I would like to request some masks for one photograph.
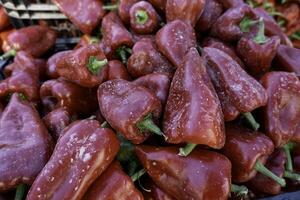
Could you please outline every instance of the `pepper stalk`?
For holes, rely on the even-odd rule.
[[[21,185],[18,185],[16,190],[15,197],[14,199],[17,200],[23,200],[24,198],[24,196],[26,191],[26,187],[28,187],[24,184],[19,184]]]
[[[117,56],[119,56],[121,59],[123,64],[126,64],[127,62],[128,57],[132,54],[132,50],[128,47],[126,46],[122,46],[118,48],[117,48],[116,52]]]
[[[257,123],[251,112],[246,112],[248,113],[243,113],[243,115],[247,120],[250,124],[253,129],[253,130],[257,131],[259,129],[260,125],[261,124]]]
[[[95,75],[98,74],[101,69],[106,65],[107,65],[108,61],[107,59],[99,60],[96,58],[98,57],[92,56],[89,58],[88,65],[89,66],[87,66],[90,72]]]
[[[254,38],[254,39],[252,40],[258,44],[262,44],[266,42],[267,40],[266,36],[265,35],[265,25],[262,17],[261,17],[258,22],[258,25],[259,29],[257,34]]]
[[[290,142],[288,143],[283,146],[283,149],[286,155],[287,159],[286,164],[286,168],[289,172],[293,172],[293,166],[291,154],[291,150],[295,148],[296,144],[292,142]]]
[[[149,131],[160,136],[164,136],[166,139],[166,137],[157,125],[153,122],[152,115],[153,114],[148,114],[144,119],[139,122],[138,122],[137,126],[140,131],[143,132]]]
[[[188,144],[184,147],[179,149],[179,154],[177,155],[184,157],[188,156],[195,148],[197,145],[198,144]]]
[[[131,176],[132,181],[134,182],[144,175],[146,172],[146,170],[144,169],[142,169],[136,172],[136,173]]]
[[[241,21],[239,25],[240,29],[243,33],[248,33],[250,30],[250,28],[258,23],[258,20],[253,20],[250,18],[246,16],[247,17],[244,17],[242,21]]]
[[[12,49],[2,55],[1,57],[0,55],[0,60],[3,60],[11,57],[15,57],[17,53],[18,52],[14,49]]]
[[[143,25],[147,22],[149,18],[148,13],[144,10],[138,10],[135,14],[135,19],[138,24]]]
[[[241,186],[233,184],[231,184],[231,192],[236,194],[238,196],[243,196],[247,195],[249,191],[247,187],[242,185]]]

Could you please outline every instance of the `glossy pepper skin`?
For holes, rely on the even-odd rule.
[[[251,74],[256,75],[260,75],[268,71],[275,56],[277,51],[277,49],[280,43],[280,39],[278,36],[274,36],[270,38],[268,38],[266,42],[262,44],[259,44],[254,41],[252,37],[242,37],[239,41],[237,45],[237,51],[247,67],[248,70]]]
[[[232,105],[237,108],[238,111],[243,112],[250,112],[259,107],[266,105],[268,97],[265,90],[262,85],[249,75],[227,54],[217,49],[213,48],[204,48],[204,56],[207,62],[207,69],[211,79],[215,86],[220,88],[229,98]]]
[[[243,62],[239,57],[236,52],[235,47],[233,46],[229,43],[224,42],[216,38],[208,37],[209,38],[205,38],[202,42],[202,46],[205,47],[209,47],[218,49],[224,52],[230,56],[233,59],[244,69],[245,69],[245,66]]]
[[[285,71],[297,73],[296,74],[299,78],[300,76],[300,50],[296,48],[290,47],[283,45],[279,45],[275,59],[276,64],[277,64]]]
[[[142,195],[136,188],[133,182],[129,176],[123,171],[121,166],[118,161],[114,161],[100,177],[94,181],[94,182],[90,187],[84,197],[84,199],[91,200],[107,199],[112,200],[142,200],[144,199]]]
[[[7,40],[8,44],[7,48],[3,50],[6,52],[13,49],[13,50],[20,51],[24,51],[34,57],[40,57],[55,45],[56,35],[56,34],[53,30],[46,26],[36,25],[35,26],[31,26],[23,28],[20,29],[13,32],[9,35]]]
[[[63,107],[71,114],[80,114],[84,116],[90,114],[97,109],[97,101],[95,93],[92,89],[85,88],[73,83],[63,79],[56,79],[54,80],[49,80],[43,83],[40,89],[40,95],[41,99],[46,111],[51,111],[58,108]]]
[[[34,182],[29,191],[27,197],[28,200],[42,199],[45,200],[51,199],[55,200],[62,199],[78,200],[82,198],[89,187],[105,170],[113,160],[119,149],[119,142],[112,130],[101,128],[98,122],[94,120],[80,120],[73,123],[67,127],[58,142],[50,159]]]
[[[150,39],[142,39],[135,43],[135,44],[132,50],[132,55],[128,58],[127,68],[131,76],[137,78],[148,74],[155,73],[167,73],[169,77],[172,77],[174,73],[174,68],[172,64],[158,51],[157,47],[154,42]]]
[[[101,84],[98,90],[98,99],[100,110],[104,117],[111,126],[113,128],[117,131],[121,133],[125,138],[136,144],[142,143],[149,136],[148,132],[142,132],[138,127],[138,123],[151,113],[154,121],[160,117],[162,107],[160,102],[154,94],[145,88],[124,80],[119,79],[115,79]]]
[[[191,48],[185,57],[181,65],[177,70],[173,78],[170,89],[167,103],[164,114],[163,127],[164,132],[167,137],[167,141],[171,143],[183,143],[183,142],[195,144],[203,144],[217,149],[222,148],[225,142],[224,122],[221,108],[219,100],[207,73],[202,59],[195,48]]]
[[[9,17],[7,15],[5,10],[1,5],[0,7],[0,31],[2,31],[10,25]]]
[[[4,191],[15,188],[19,183],[31,184],[47,162],[52,152],[53,144],[47,130],[39,116],[38,112],[27,102],[20,99],[19,95],[15,93],[12,96],[10,101],[1,116],[0,123],[0,157],[1,161],[0,170],[0,191]]]
[[[224,147],[221,152],[227,157],[228,157],[232,164],[232,178],[233,182],[241,183],[248,181],[253,178],[256,174],[255,165],[258,160],[264,164],[269,155],[273,152],[274,146],[271,139],[261,133],[252,131],[238,127],[232,126],[226,126],[226,142]]]
[[[203,12],[201,16],[197,22],[195,27],[198,31],[203,32],[204,32],[208,31],[221,15],[223,11],[223,7],[221,3],[220,4],[218,0],[208,0],[210,1],[205,1],[205,6]]]
[[[281,187],[278,183],[262,174],[258,173],[257,173],[255,177],[250,180],[249,183],[250,187],[253,188],[254,191],[267,194],[274,195],[279,194],[281,191]],[[282,149],[276,149],[269,157],[266,162],[265,166],[271,171],[279,177],[283,177],[285,171],[286,155]]]
[[[96,44],[92,44],[72,51],[61,56],[57,63],[56,69],[59,76],[64,78],[81,86],[91,88],[95,87],[99,85],[106,80],[107,76],[107,68],[105,67],[107,64],[107,60],[100,46]],[[95,61],[104,62],[97,69],[93,70],[93,63],[94,59]],[[76,77],[76,79],[73,78]]]
[[[168,194],[161,189],[149,178],[148,178],[146,183],[143,182],[143,186],[148,189],[146,190],[148,191],[144,190],[142,191],[145,200],[176,200],[172,196]]]
[[[204,199],[211,200],[215,199],[224,200],[228,198],[230,192],[231,178],[231,165],[229,160],[224,156],[218,153],[208,151],[204,150],[196,149],[187,157],[181,157],[177,155],[178,151],[177,147],[164,147],[142,146],[137,146],[135,152],[144,167],[151,178],[161,189],[174,197],[174,198],[182,200],[188,200],[192,199],[199,200]]]
[[[237,7],[236,7],[229,9],[219,17],[215,24],[212,27],[211,34],[214,36],[218,37],[222,40],[230,42],[237,41],[244,35],[239,25],[245,17],[247,17],[253,20],[254,20],[258,19],[255,13],[252,9],[252,8],[245,4],[244,5]]]
[[[138,0],[119,0],[118,10],[118,14],[120,17],[120,18],[124,24],[130,24],[130,10],[133,5],[138,2],[140,1]]]
[[[189,50],[190,48],[195,47],[197,46],[196,37],[193,27],[179,20],[175,20],[166,24],[166,25],[157,32],[156,37],[156,46],[157,44],[159,50],[163,55],[167,57],[176,68],[179,67],[186,54]]]
[[[61,134],[64,128],[66,128],[71,122],[71,116],[65,107],[61,107],[52,111],[42,118],[45,125],[51,134],[55,141],[57,141]]]
[[[300,122],[300,108],[299,104],[300,100],[300,81],[294,73],[282,72],[269,72],[262,77],[261,81],[262,85],[266,88],[267,93],[269,97],[267,105],[264,108],[264,117],[266,134],[272,139],[276,147],[283,146],[292,138],[295,131],[297,127]]]
[[[46,73],[47,75],[48,76],[53,79],[59,78],[59,76],[57,66],[58,62],[66,56],[72,52],[72,50],[67,50],[69,51],[65,51],[59,52],[51,56],[47,61]]]
[[[108,80],[118,79],[131,80],[131,78],[126,68],[123,64],[123,63],[118,60],[112,60],[108,62]]]
[[[150,34],[152,33],[158,28],[159,24],[159,17],[157,13],[153,7],[149,2],[145,1],[141,1],[136,3],[130,8],[130,22],[131,28],[135,33],[140,34]]]
[[[166,105],[167,100],[170,86],[171,83],[170,79],[167,74],[163,73],[152,73],[154,74],[149,74],[141,77],[135,80],[134,81],[135,84],[143,86],[153,92],[156,96],[161,102],[163,106]]]
[[[176,20],[181,20],[188,24],[189,24],[193,27],[195,26],[200,17],[203,12],[205,5],[206,0],[167,0],[166,5],[166,16],[167,22],[170,22]]]
[[[125,28],[117,14],[113,12],[108,13],[110,14],[105,15],[105,16],[102,21],[101,31],[102,33],[103,38],[101,42],[101,46],[106,56],[110,59],[116,57],[115,53],[116,53],[117,49],[122,47],[124,46],[128,47],[132,47],[133,45],[133,39],[131,33]]]
[[[165,11],[166,5],[167,0],[149,0],[149,1],[157,10],[161,11]]]
[[[86,34],[90,34],[97,26],[98,25],[105,14],[105,11],[102,9],[103,3],[102,1],[94,0],[52,0],[52,2],[56,4],[62,13],[64,13],[70,20],[73,24],[79,28],[82,32]]]

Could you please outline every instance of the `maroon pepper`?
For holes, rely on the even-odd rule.
[[[136,144],[142,143],[149,135],[149,131],[157,134],[162,135],[162,133],[158,127],[154,123],[160,116],[162,108],[161,104],[159,100],[154,94],[147,89],[143,87],[127,81],[119,79],[115,79],[101,84],[98,90],[98,99],[100,110],[104,117],[110,125],[113,128],[119,132],[127,139]]]
[[[130,22],[131,28],[135,33],[142,34],[150,34],[154,32],[158,28],[159,22],[159,17],[157,13],[153,7],[149,2],[143,1],[142,1],[135,3],[130,9]]]
[[[189,50],[190,48],[195,47],[197,46],[196,37],[194,30],[191,26],[179,20],[175,20],[166,24],[166,25],[157,32],[156,37],[156,45],[157,45],[160,52],[169,59],[176,68],[179,67],[186,54]]]
[[[273,141],[276,147],[283,146],[292,138],[295,131],[300,122],[300,108],[299,104],[300,100],[300,82],[296,75],[292,73],[284,72],[269,72],[262,77],[261,82],[266,89],[269,97],[268,102],[264,110],[264,117],[266,133]]]
[[[19,184],[23,183],[27,184],[31,184],[47,162],[51,154],[52,148],[52,143],[51,138],[47,131],[47,130],[39,116],[38,112],[26,101],[22,101],[18,94],[13,94],[11,99],[1,116],[0,123],[0,158],[1,162],[0,169],[0,191],[6,191],[14,188]]]
[[[8,44],[4,50],[6,53],[2,56],[3,58],[8,57],[15,56],[16,52],[21,50],[26,52],[34,57],[40,57],[44,54],[55,45],[56,35],[56,34],[53,30],[46,26],[37,25],[35,26],[31,26],[20,29],[15,31],[10,34],[9,35],[7,41]]]
[[[172,196],[168,194],[161,189],[149,178],[148,178],[146,183],[143,182],[142,184],[145,189],[146,190],[142,190],[143,195],[145,200],[176,200]]]
[[[118,79],[131,80],[131,78],[125,66],[118,60],[112,60],[108,62],[108,80]]]
[[[165,11],[166,5],[167,0],[149,0],[149,1],[157,10],[161,11]]]
[[[59,52],[53,55],[49,58],[47,62],[46,73],[50,78],[55,79],[59,77],[59,75],[57,69],[57,65],[60,60],[64,58],[64,57],[72,52],[71,50],[67,50],[69,51],[65,51]]]
[[[138,85],[145,86],[143,87],[147,88],[155,94],[158,99],[160,99],[161,102],[163,106],[166,105],[169,90],[170,86],[170,79],[167,74],[161,73],[155,73],[153,74],[149,74],[141,77],[135,80],[134,83],[136,83]]]
[[[267,101],[267,96],[266,92],[260,83],[250,76],[227,54],[217,49],[213,48],[204,48],[204,56],[207,62],[207,68],[210,76],[215,86],[220,87],[223,92],[229,97],[232,104],[235,107],[241,112],[250,112],[255,109],[262,106],[266,105]]]
[[[194,27],[202,14],[205,6],[205,0],[167,0],[166,5],[166,16],[167,22],[170,22],[176,20],[181,20],[188,24],[189,24],[193,27]]]
[[[204,199],[215,199],[226,200],[230,194],[231,176],[231,165],[229,160],[223,155],[213,152],[197,149],[191,153],[188,157],[181,157],[177,155],[178,151],[176,147],[163,147],[139,146],[136,149],[136,153],[143,166],[154,182],[164,191],[171,195],[176,199],[187,200],[193,199],[197,200]]]
[[[261,133],[252,131],[235,126],[230,126],[226,126],[226,142],[224,147],[222,150],[223,154],[229,158],[232,164],[232,180],[235,182],[240,183],[248,181],[252,179],[259,172],[271,178],[278,183],[283,187],[286,185],[285,180],[277,176],[267,169],[264,165],[268,157],[274,150],[274,146],[271,139]]]
[[[133,45],[133,39],[131,33],[125,28],[117,14],[113,12],[111,12],[105,16],[102,21],[101,31],[103,37],[101,42],[101,46],[106,56],[110,59],[119,56],[122,60],[124,64],[126,61],[126,54],[128,50],[126,49],[127,47],[131,48]]]
[[[119,149],[119,142],[114,132],[110,129],[101,128],[98,122],[94,120],[83,120],[74,122],[66,128],[64,130],[61,137],[58,142],[50,159],[39,175],[35,180],[28,193],[27,199],[42,199],[46,200],[51,199],[81,199],[90,186],[105,170],[113,160]]]
[[[297,145],[293,152],[293,163],[294,169],[295,171],[300,173],[300,145]]]
[[[167,73],[169,77],[172,77],[174,72],[174,68],[170,62],[158,51],[156,46],[154,42],[150,39],[143,39],[137,42],[136,42],[132,50],[132,54],[128,60],[127,66],[128,70],[132,77],[133,77],[137,78],[148,74],[155,73]]]
[[[136,189],[134,184],[130,177],[123,171],[119,162],[115,160],[108,168],[90,187],[84,197],[84,199],[93,200],[105,199],[114,200],[142,200],[144,199],[141,193]]]
[[[286,46],[282,45],[279,45],[275,59],[275,63],[279,65],[284,71],[292,72],[296,73],[297,76],[300,77],[300,50],[296,48]]]
[[[87,46],[76,49],[68,53],[61,55],[58,61],[57,60],[56,68],[58,75],[64,78],[81,86],[91,88],[95,87],[99,85],[107,79],[107,68],[106,66],[108,62],[102,50],[99,45],[93,44]],[[76,77],[76,79],[73,78]]]
[[[271,63],[274,58],[276,54],[277,49],[280,43],[280,38],[277,36],[275,36],[268,38],[265,35],[265,26],[262,18],[260,18],[259,23],[259,29],[257,35],[254,37],[242,37],[239,41],[237,45],[237,51],[245,63],[247,67],[251,74],[256,75],[260,75],[264,73],[270,69]]]
[[[71,122],[71,116],[65,107],[61,107],[52,111],[42,118],[45,125],[51,134],[53,138],[57,141],[61,134],[64,128],[68,126]]]
[[[222,148],[225,142],[224,122],[221,108],[219,100],[211,82],[210,81],[203,62],[196,49],[197,48],[191,48],[187,54],[181,65],[177,70],[173,78],[171,85],[168,99],[164,114],[163,127],[164,132],[167,137],[167,142],[178,144],[184,142],[194,144],[203,144],[213,148]],[[181,155],[186,156],[190,151],[189,149],[186,153],[181,151]]]
[[[208,0],[210,1],[205,1],[205,6],[202,14],[196,24],[196,29],[201,32],[205,32],[208,31],[221,15],[223,11],[223,7],[221,3],[220,4],[218,0]]]
[[[99,43],[100,41],[97,37],[93,37],[89,35],[86,34],[84,35],[80,38],[80,40],[76,46],[75,49],[90,45],[91,44]]]
[[[8,15],[7,15],[5,10],[1,5],[0,8],[0,32],[1,32],[10,25],[10,23]]]
[[[128,24],[130,24],[130,9],[133,5],[139,1],[140,0],[119,0],[118,5],[119,3],[117,10],[118,8],[118,14],[120,17],[123,23]]]
[[[252,8],[245,4],[244,5],[237,7],[232,8],[227,10],[223,15],[219,17],[215,24],[212,27],[211,35],[218,37],[222,40],[231,42],[232,41],[238,41],[244,34],[244,32],[249,32],[250,25],[252,20],[257,20],[257,17],[255,13],[252,9]]]
[[[299,143],[300,143],[300,122],[297,127],[291,140],[296,142]]]
[[[243,0],[218,0],[223,6],[226,10],[227,9],[238,7],[241,6],[245,4]]]
[[[58,108],[63,107],[72,115],[74,114],[83,115],[89,115],[96,110],[97,106],[97,100],[95,95],[95,91],[91,89],[85,88],[71,82],[69,82],[63,79],[58,79],[54,80],[50,80],[43,83],[40,90],[40,96],[43,104],[46,111],[51,111]]]
[[[52,2],[56,4],[59,8],[61,12],[65,14],[70,20],[73,24],[77,26],[82,32],[86,34],[90,34],[97,26],[98,25],[105,14],[104,10],[102,9],[103,3],[102,1],[96,0],[75,0],[71,1],[67,0],[52,0]]]

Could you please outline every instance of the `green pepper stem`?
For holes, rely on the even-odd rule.
[[[138,24],[143,25],[148,21],[149,17],[146,11],[144,10],[140,10],[136,11],[135,15],[136,21]]]
[[[291,150],[295,147],[295,143],[291,142],[288,143],[283,146],[283,148],[287,158],[286,167],[287,170],[291,172],[293,171],[293,164],[291,154]]]
[[[284,179],[279,177],[272,172],[268,169],[259,161],[257,161],[255,165],[255,167],[256,171],[257,171],[266,176],[277,182],[277,183],[282,186],[280,187],[285,187],[286,185],[286,183]]]
[[[15,195],[15,200],[22,200],[24,197],[26,189],[26,185],[24,184],[20,184],[19,186],[18,184]]]
[[[92,56],[89,59],[88,64],[88,68],[91,73],[95,75],[99,73],[100,69],[104,67],[106,64],[107,66],[108,61],[107,59],[99,60],[96,58],[98,57]]]
[[[152,118],[152,114],[150,114],[148,115],[141,121],[137,124],[137,126],[141,132],[149,131],[158,135],[163,136],[164,136],[166,140],[166,137],[157,125],[153,122]]]
[[[296,173],[294,173],[290,171],[285,171],[284,173],[284,177],[290,179],[298,181],[300,181],[300,175]]]
[[[1,57],[0,55],[0,60],[2,60],[12,57],[16,56],[17,52],[15,49],[12,49],[2,55]]]
[[[249,191],[247,187],[242,185],[242,186],[237,185],[233,184],[231,184],[231,192],[237,194],[239,196],[243,196],[247,195]]]
[[[250,27],[251,27],[259,22],[257,20],[253,20],[248,17],[244,17],[242,21],[240,22],[239,26],[241,31],[245,33],[248,33],[250,31]]]
[[[142,169],[140,170],[131,176],[132,181],[135,182],[137,180],[146,173],[146,170],[144,169]]]
[[[117,10],[119,5],[117,4],[109,4],[111,5],[106,5],[102,6],[103,11],[104,10],[107,10],[112,11]]]
[[[107,121],[104,121],[101,125],[102,128],[109,128],[110,127]]]
[[[259,28],[257,35],[254,37],[253,41],[257,43],[258,44],[262,44],[266,42],[267,40],[266,36],[265,35],[265,26],[262,16],[259,20],[258,24]]]
[[[94,44],[99,42],[100,40],[96,37],[91,37],[89,41],[89,44]]]
[[[197,145],[198,144],[187,144],[184,148],[180,148],[179,150],[179,154],[177,155],[185,157],[189,155],[194,149]]]
[[[261,124],[257,123],[251,112],[246,112],[248,113],[243,113],[244,116],[250,124],[253,129],[253,130],[257,131],[259,129],[260,125]]]
[[[121,58],[122,62],[122,63],[126,64],[127,62],[127,55],[129,55],[128,57],[132,54],[132,50],[129,48],[125,46],[123,46],[119,47],[116,51],[116,54]]]

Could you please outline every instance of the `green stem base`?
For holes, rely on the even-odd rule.
[[[25,184],[22,184],[18,185],[16,190],[15,197],[14,199],[17,200],[23,200],[24,198],[27,186]]]
[[[5,53],[1,56],[0,55],[0,60],[2,60],[12,57],[16,56],[17,52],[17,51],[13,49]]]
[[[152,118],[152,114],[150,114],[148,115],[141,121],[137,124],[138,129],[142,132],[146,132],[149,131],[160,136],[164,136],[166,140],[166,137],[157,125],[153,122]]]
[[[187,144],[184,148],[180,148],[179,150],[179,154],[177,155],[184,157],[188,156],[195,148],[197,145],[198,144]]]
[[[236,194],[238,196],[243,196],[247,195],[249,191],[247,187],[242,185],[242,186],[237,185],[233,184],[231,186],[231,192]]]
[[[255,118],[253,117],[252,113],[248,112],[247,113],[243,113],[244,116],[247,120],[253,129],[253,130],[257,131],[259,129],[260,125],[260,124],[256,122]]]
[[[146,170],[144,169],[142,169],[140,170],[131,176],[132,181],[135,182],[137,180],[146,173]]]
[[[298,181],[300,181],[300,174],[294,173],[289,171],[285,171],[284,173],[284,177],[290,179]]]

